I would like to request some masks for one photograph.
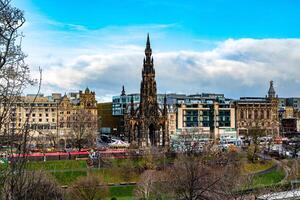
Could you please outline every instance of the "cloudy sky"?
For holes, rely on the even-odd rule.
[[[37,70],[39,66],[43,69],[43,79],[42,92],[48,95],[54,92],[66,92],[77,91],[88,87],[96,92],[98,101],[111,101],[111,96],[119,94],[123,84],[128,93],[138,92],[140,83],[146,36],[149,31],[153,51],[158,89],[160,93],[171,92],[192,94],[193,93],[209,92],[224,93],[227,97],[236,98],[243,96],[265,96],[270,80],[274,80],[275,88],[279,96],[300,96],[300,1],[294,0],[186,0],[163,1],[159,0],[87,0],[83,1],[67,0],[13,0],[13,4],[24,11],[27,21],[22,30],[25,36],[23,40],[23,49],[28,56],[27,61],[31,68],[33,76],[37,76]],[[29,88],[27,92],[33,92],[34,88]]]

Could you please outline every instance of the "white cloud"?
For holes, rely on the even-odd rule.
[[[56,92],[75,91],[88,86],[95,91],[99,100],[106,101],[112,96],[120,93],[123,84],[128,92],[139,92],[144,48],[146,33],[150,31],[152,43],[158,90],[160,92],[183,92],[187,93],[206,92],[220,92],[229,97],[264,95],[268,88],[268,81],[274,79],[277,92],[284,96],[300,96],[299,90],[300,84],[300,39],[253,39],[249,38],[239,39],[230,39],[223,41],[213,41],[190,37],[192,47],[182,46],[188,39],[177,38],[169,29],[180,28],[180,24],[151,24],[139,26],[117,26],[103,27],[96,30],[91,30],[78,24],[64,24],[50,20],[43,16],[34,13],[29,15],[27,24],[23,29],[26,36],[23,42],[24,51],[28,54],[27,61],[30,65],[34,76],[39,65],[43,68],[43,86],[42,91],[47,93]],[[198,51],[193,49],[199,49],[202,44],[210,49]],[[169,51],[175,47],[180,51]]]
[[[299,69],[300,59],[300,39],[239,39],[237,40],[229,39],[219,44],[216,48],[209,51],[198,52],[194,51],[164,52],[157,52],[153,48],[158,90],[161,92],[171,91],[176,92],[184,91],[189,93],[196,92],[223,92],[227,96],[237,97],[241,95],[265,95],[268,87],[268,81],[272,79],[278,87],[277,88],[278,92],[283,95],[300,95],[296,89],[300,87],[300,73]],[[88,86],[95,90],[99,99],[106,100],[114,94],[119,94],[123,83],[129,92],[138,92],[141,78],[141,73],[144,47],[132,45],[124,46],[120,46],[112,45],[108,53],[96,52],[86,55],[79,55],[73,59],[68,59],[57,65],[49,65],[44,71],[44,85],[50,85],[65,90],[80,88]],[[61,58],[57,57],[58,63]]]

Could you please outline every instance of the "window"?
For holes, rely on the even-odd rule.
[[[42,117],[42,114],[40,112],[39,117]]]
[[[252,119],[252,112],[250,110],[248,113],[248,119]]]
[[[260,118],[260,119],[264,119],[265,118],[264,113],[263,109],[262,111],[261,109]]]
[[[52,122],[55,122],[55,120],[56,119],[52,118]]]
[[[254,110],[254,119],[258,119],[258,111],[256,110]]]
[[[44,115],[47,117],[50,115],[47,113]]]
[[[36,116],[34,112],[32,115],[32,117],[35,117]]]
[[[42,119],[40,117],[39,122],[42,122]]]
[[[267,110],[267,119],[270,119],[270,112],[271,111]]]

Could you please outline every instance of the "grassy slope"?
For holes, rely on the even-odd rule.
[[[85,176],[89,173],[101,175],[106,183],[111,183],[132,182],[138,180],[138,175],[134,174],[129,180],[124,180],[124,177],[122,177],[121,169],[122,165],[127,164],[125,160],[112,160],[113,167],[107,168],[88,170],[87,166],[85,161],[81,160],[62,160],[58,161],[34,162],[29,162],[27,167],[31,170],[43,170],[47,171],[51,174],[57,179],[60,184],[64,185],[68,185],[77,179],[78,177]],[[260,187],[274,184],[280,182],[284,176],[284,172],[281,170],[274,170],[269,173],[264,175],[254,176],[252,187]],[[120,199],[132,199],[132,193],[134,186],[124,186],[122,187],[110,187],[111,197],[115,197],[119,200]],[[248,174],[253,173],[267,169],[271,167],[274,163],[270,161],[263,163],[245,163],[243,167],[243,173]],[[135,166],[139,165],[141,161],[137,160],[133,162],[134,167]]]
[[[85,169],[87,168],[86,161],[84,160],[57,160],[53,161],[48,161],[44,162],[38,161],[29,162],[27,165],[27,169],[32,170],[68,170],[81,169]]]
[[[284,178],[285,174],[285,172],[283,170],[279,169],[280,170],[274,169],[269,173],[262,175],[258,175],[254,176],[253,181],[252,183],[253,187],[258,187],[269,186],[278,183]]]
[[[120,169],[116,168],[111,168],[109,169],[98,169],[87,171],[74,171],[54,172],[50,172],[56,179],[61,185],[68,185],[70,184],[79,177],[83,176],[87,176],[88,173],[91,173],[93,175],[99,175],[103,178],[105,183],[115,183],[130,182],[134,182],[138,181],[138,176],[137,174],[133,174],[128,180],[125,180],[120,171]]]
[[[106,199],[108,199],[108,200],[112,198],[112,197],[116,197],[117,199],[118,200],[130,200],[134,198],[132,198],[133,194],[133,191],[135,187],[136,186],[119,186],[115,187],[110,187],[109,192],[110,190],[110,197]]]

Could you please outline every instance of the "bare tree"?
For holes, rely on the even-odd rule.
[[[136,199],[142,199],[144,200],[152,198],[155,196],[155,191],[157,183],[160,180],[157,180],[157,173],[159,173],[155,170],[145,170],[140,177],[140,181],[138,183],[136,188],[134,192],[135,198]]]
[[[19,41],[21,35],[18,33],[18,29],[25,23],[25,19],[21,10],[15,8],[10,5],[10,0],[1,0],[0,3],[0,42],[1,46],[0,61],[0,69],[10,67],[15,68],[15,63],[23,62],[24,55],[21,49],[21,46],[17,44]]]
[[[4,184],[1,195],[1,199],[4,199],[9,200],[7,199],[29,200],[33,199],[40,200],[58,200],[65,199],[64,194],[64,190],[63,192],[61,188],[52,177],[46,175],[45,172],[25,172],[23,173],[22,173],[18,180],[18,181],[23,184],[17,184],[14,188],[13,192],[11,192],[11,187],[8,180],[5,184]]]
[[[165,179],[164,184],[161,184],[161,187],[166,194],[172,199],[184,199],[188,200],[205,199],[230,199],[229,197],[231,193],[229,191],[233,190],[235,183],[235,178],[238,176],[232,176],[239,173],[238,168],[234,165],[235,161],[235,156],[228,154],[223,154],[218,152],[216,153],[204,153],[206,154],[201,156],[197,156],[190,154],[182,155],[175,161],[174,165],[168,168],[165,172]]]
[[[57,133],[50,131],[49,130],[46,134],[46,137],[49,141],[52,147],[56,148],[57,146],[58,148],[57,139],[58,141],[58,137]]]
[[[18,9],[11,6],[9,0],[0,0],[0,101],[1,105],[0,114],[0,128],[3,138],[2,142],[7,142],[11,141],[10,135],[16,131],[14,127],[10,127],[11,123],[13,120],[17,103],[21,103],[21,99],[20,97],[24,89],[29,85],[34,83],[30,76],[28,67],[24,61],[25,56],[21,49],[21,43],[22,35],[18,33],[18,29],[24,24],[25,20],[23,16],[23,12]]]
[[[95,116],[89,109],[81,108],[77,108],[70,117],[71,123],[71,128],[70,137],[73,142],[74,146],[79,149],[79,152],[84,145],[89,147],[94,145],[95,143],[97,131],[97,116]]]
[[[30,71],[28,66],[24,60],[26,56],[22,51],[21,42],[23,37],[19,30],[21,26],[26,22],[22,11],[12,6],[9,0],[0,0],[0,138],[0,145],[9,147],[7,150],[7,156],[10,162],[9,166],[1,169],[0,185],[1,199],[41,199],[43,195],[47,194],[51,197],[50,182],[40,173],[26,171],[27,155],[30,152],[28,147],[32,139],[30,134],[29,117],[32,111],[32,103],[35,103],[36,95],[31,102],[27,102],[24,98],[21,97],[25,88],[36,83],[30,76]],[[28,116],[22,124],[16,126],[16,116],[18,108],[24,108]],[[41,69],[40,71],[40,79],[38,83],[38,95],[41,85]]]
[[[69,195],[70,199],[77,200],[92,200],[97,199],[101,200],[106,198],[108,194],[108,189],[106,185],[104,183],[101,177],[94,176],[88,175],[89,176],[80,178],[72,184],[69,190]]]
[[[259,137],[265,136],[266,130],[258,127],[255,127],[248,130],[249,136],[253,137],[252,138],[252,143],[248,148],[247,155],[249,160],[254,163],[255,162],[258,160],[258,154],[260,150],[259,143]]]

